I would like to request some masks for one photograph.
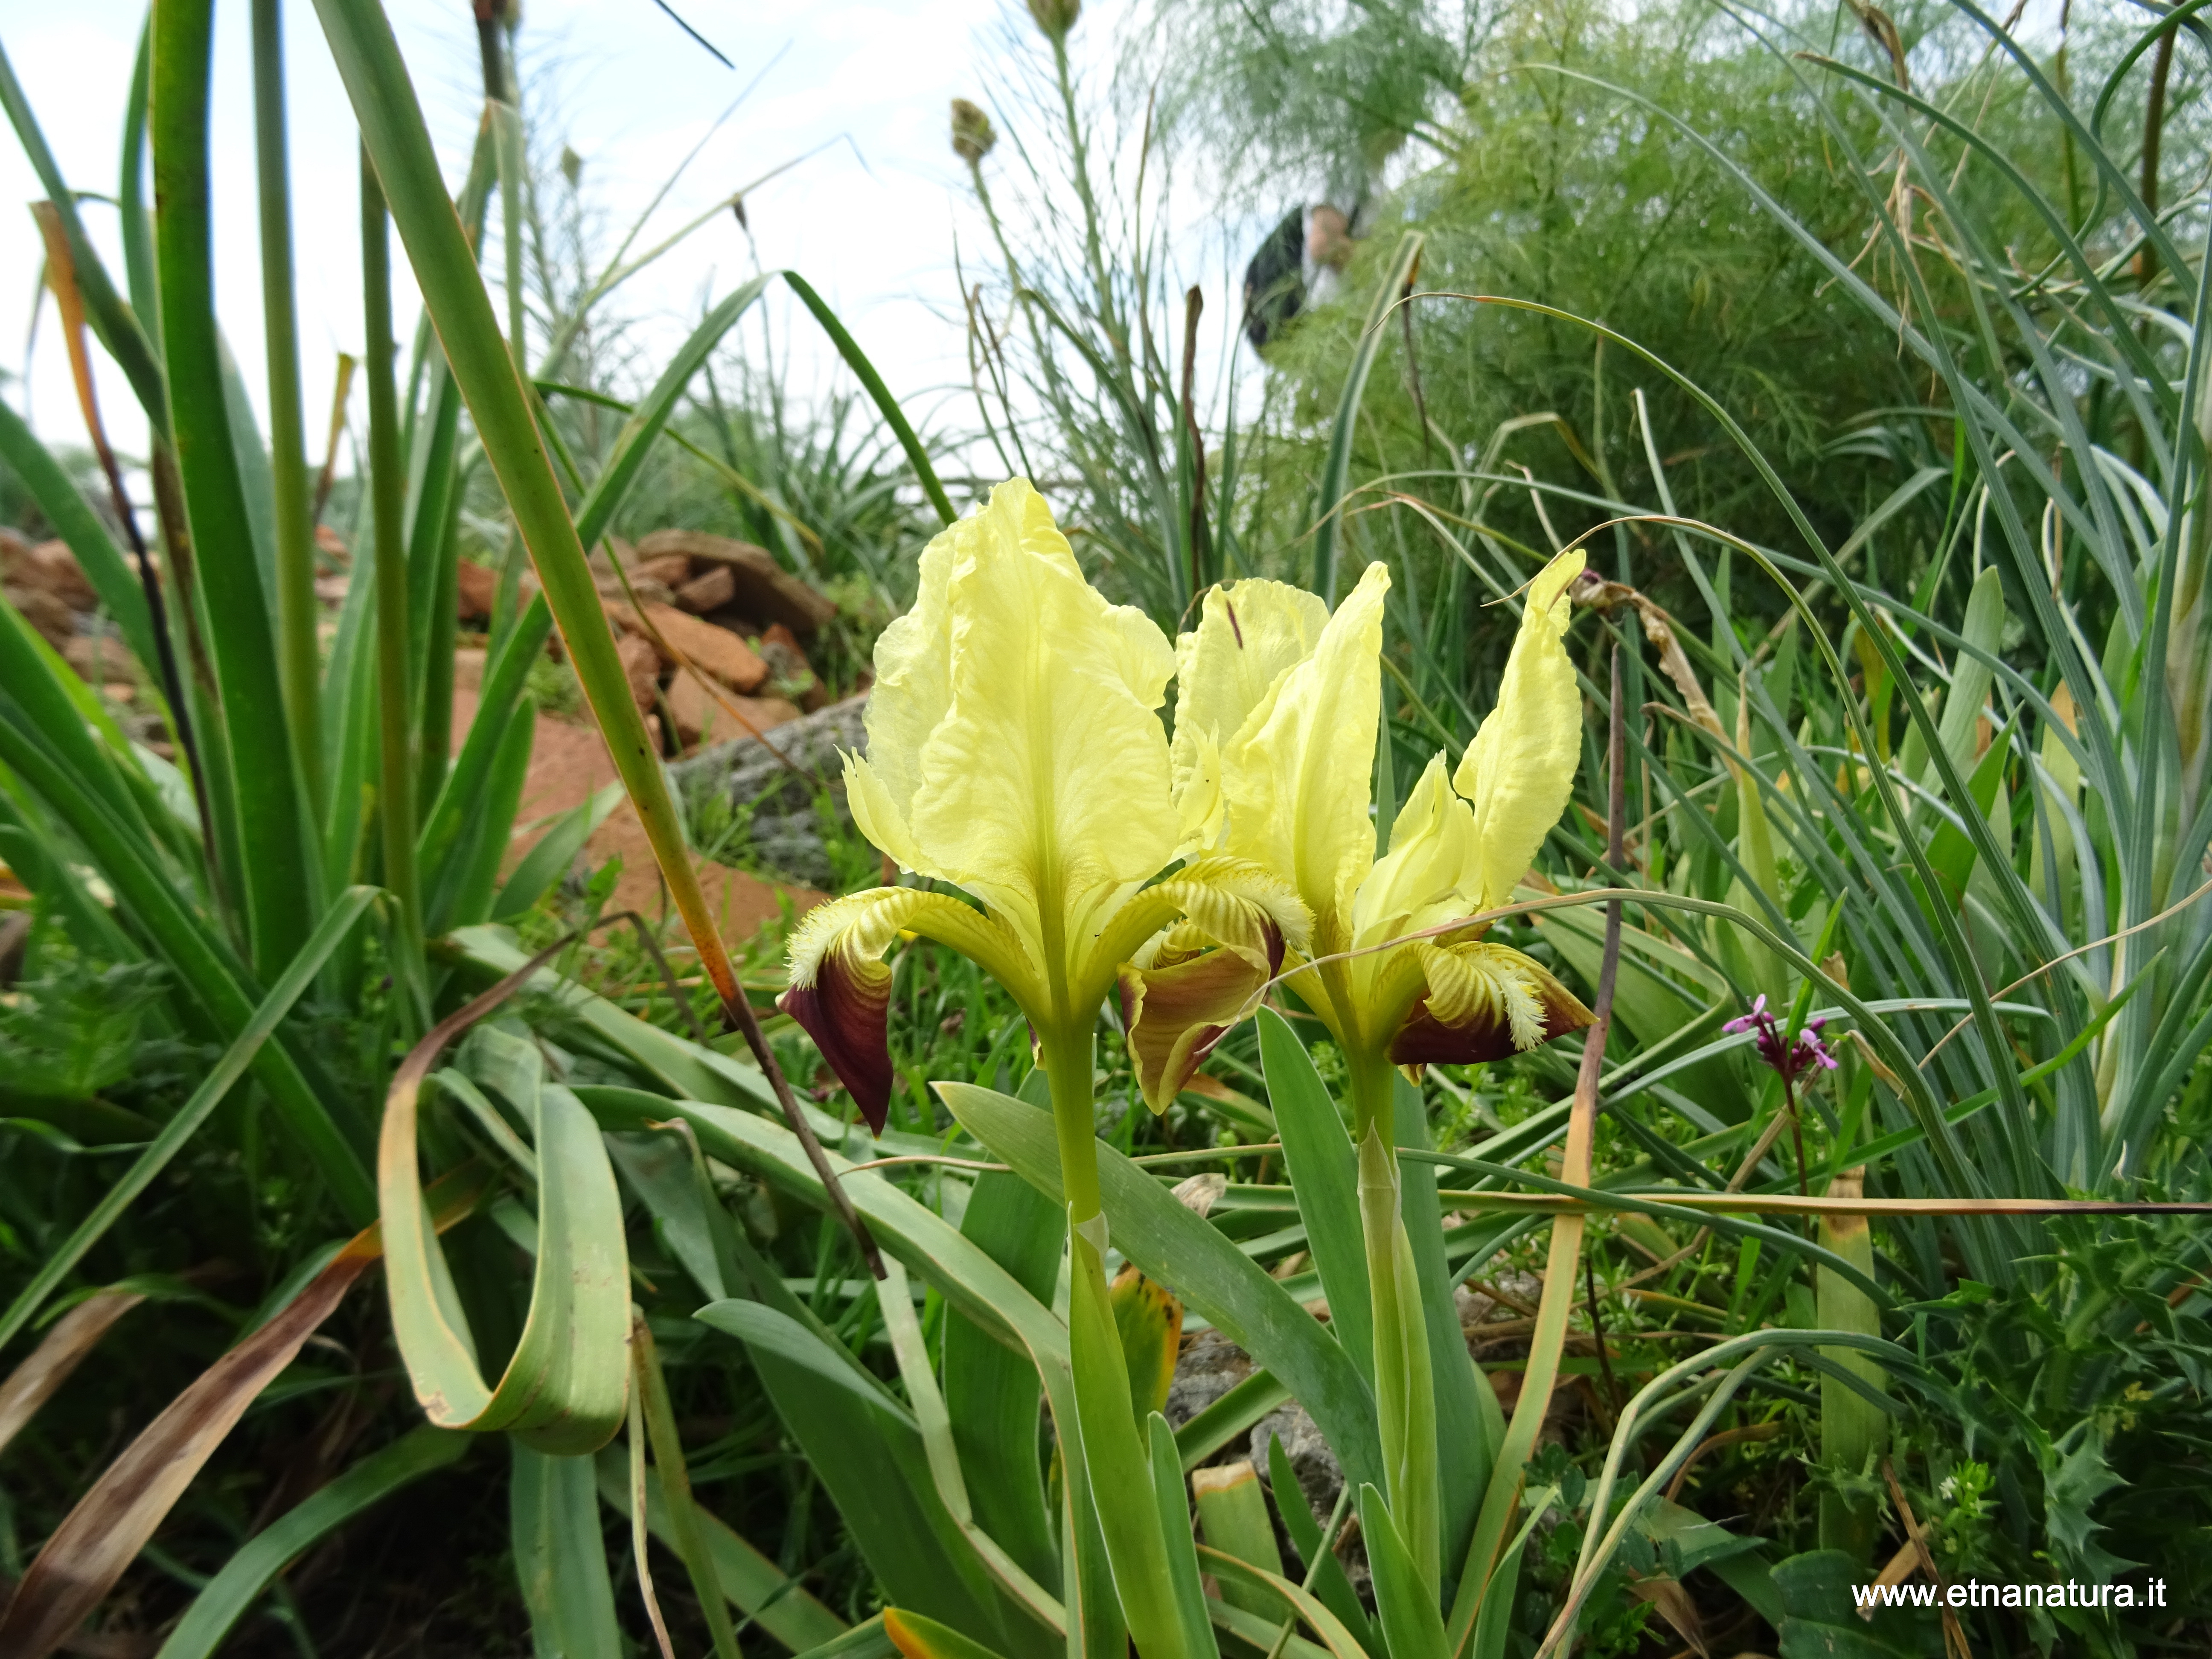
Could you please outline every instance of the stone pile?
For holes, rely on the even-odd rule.
[[[99,596],[66,544],[59,540],[34,543],[14,529],[0,526],[0,592],[35,631],[57,650],[87,684],[100,690],[125,731],[167,758],[169,752],[164,726],[150,696],[151,684],[112,623],[100,614]]]
[[[866,746],[865,694],[825,708],[777,727],[760,741],[746,736],[701,750],[670,768],[672,781],[694,807],[705,799],[719,796],[749,814],[749,841],[752,854],[763,867],[784,873],[817,890],[836,890],[828,837],[849,825],[840,750],[861,751]]]
[[[633,546],[610,538],[629,581],[627,590],[605,550],[593,555],[592,566],[640,708],[671,721],[680,750],[725,740],[747,741],[823,707],[827,696],[807,657],[808,643],[836,615],[834,602],[781,568],[771,554],[756,545],[701,532],[671,528],[652,532]],[[460,617],[463,622],[488,618],[497,585],[496,573],[462,560],[459,580]]]

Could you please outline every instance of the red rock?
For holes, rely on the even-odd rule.
[[[659,654],[651,641],[636,633],[624,634],[617,641],[617,653],[625,671],[635,701],[641,710],[650,710],[653,705],[656,683],[661,665]]]
[[[595,585],[604,605],[628,603],[633,596],[638,602],[649,605],[672,605],[675,599],[674,591],[662,581],[634,576],[626,588],[621,579],[610,575],[597,579]]]
[[[694,857],[693,861],[714,925],[726,941],[743,941],[782,917],[784,902],[802,914],[827,897],[804,887],[779,885],[712,860]],[[585,860],[596,867],[615,855],[623,859],[622,872],[603,914],[611,915],[631,909],[652,920],[674,915],[648,839],[631,805],[625,801],[587,842]]]
[[[77,674],[88,684],[97,684],[122,678],[129,672],[132,659],[126,647],[119,640],[95,635],[71,635],[58,647]]]
[[[457,561],[458,618],[463,621],[485,619],[492,616],[499,580],[497,572],[465,558]]]
[[[11,588],[34,589],[48,592],[72,611],[88,612],[99,609],[99,594],[83,573],[75,556],[65,543],[57,539],[26,547],[21,537],[10,536],[15,545],[4,556],[6,583]]]
[[[687,748],[695,744],[727,741],[757,735],[799,718],[801,710],[781,697],[751,697],[725,692],[720,699],[713,696],[695,678],[679,670],[671,679],[666,697],[680,742]]]
[[[710,568],[705,574],[678,586],[675,591],[675,602],[685,611],[696,615],[711,612],[732,603],[736,596],[736,580],[728,567],[717,565]]]
[[[327,524],[317,524],[314,532],[314,544],[319,552],[340,565],[349,564],[351,557],[350,550],[341,534]]]
[[[645,537],[638,544],[641,554],[654,557],[682,554],[696,565],[717,564],[731,571],[735,589],[735,603],[750,617],[762,623],[782,623],[798,635],[809,635],[836,617],[836,604],[783,568],[770,552],[757,545],[694,531],[665,528]]]
[[[751,692],[768,677],[768,665],[737,635],[665,605],[647,603],[643,607],[645,617],[668,647],[701,670],[738,692]],[[634,634],[645,634],[644,623],[627,604],[610,605],[609,615],[621,626]],[[666,666],[677,666],[677,658],[665,654]]]
[[[67,605],[44,587],[7,582],[3,588],[5,601],[19,611],[31,628],[58,649],[65,647],[75,636],[76,619]]]
[[[581,804],[617,775],[597,729],[542,717],[536,721],[533,746],[513,841],[502,867],[510,870],[544,832],[547,817]],[[626,801],[595,831],[586,845],[583,861],[595,867],[618,855],[623,870],[607,906],[609,915],[632,908],[653,919],[672,909],[647,839],[632,806]],[[778,921],[786,899],[800,912],[823,901],[824,896],[800,887],[782,887],[708,860],[694,860],[714,922],[726,939],[742,942],[764,925]],[[452,746],[458,754],[477,711],[476,693],[457,688],[453,713]]]

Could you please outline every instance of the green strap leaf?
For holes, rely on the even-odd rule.
[[[1114,1246],[1148,1275],[1168,1285],[1283,1382],[1312,1414],[1354,1479],[1380,1480],[1382,1467],[1373,1395],[1340,1344],[1274,1280],[1212,1226],[1177,1201],[1147,1172],[1103,1143],[1098,1149],[1101,1183]],[[948,1081],[933,1085],[957,1120],[994,1154],[1049,1197],[1060,1192],[1056,1146],[1050,1114],[994,1091]]]
[[[944,1393],[979,1522],[1039,1583],[1056,1589],[1060,1575],[1060,1554],[1054,1542],[1036,1431],[1042,1388],[1035,1367],[966,1316],[955,1314],[942,1326]],[[961,1224],[961,1233],[1018,1279],[1042,1304],[1052,1298],[1064,1244],[1064,1221],[1048,1199],[1011,1172],[992,1171],[979,1175]]]
[[[208,135],[213,0],[180,0],[161,7],[153,19],[153,147],[160,276],[170,410],[199,587],[204,595],[236,797],[244,896],[253,965],[264,976],[277,973],[302,945],[319,906],[276,659],[270,606],[258,566],[255,535],[230,422],[223,346],[215,320]]]
[[[622,1652],[591,1461],[579,1456],[553,1456],[535,1450],[518,1438],[510,1442],[514,1464],[510,1491],[511,1534],[516,1571],[540,1656],[547,1659],[609,1659]]]
[[[1263,1071],[1294,1197],[1307,1229],[1309,1246],[1329,1306],[1332,1328],[1351,1361],[1373,1386],[1373,1316],[1357,1194],[1357,1158],[1343,1119],[1305,1048],[1285,1019],[1271,1009],[1261,1009],[1256,1020]]]
[[[1167,1573],[1186,1650],[1196,1656],[1218,1652],[1207,1614],[1191,1523],[1191,1510],[1172,1430],[1161,1413],[1152,1413],[1146,1428],[1153,1492],[1166,1551]]]
[[[0,1347],[39,1312],[46,1299],[199,1129],[253,1061],[257,1054],[377,895],[377,889],[355,886],[339,896],[306,945],[192,1095],[138,1156],[126,1173],[104,1193],[64,1244],[48,1254],[37,1273],[0,1318]]]
[[[1371,1484],[1361,1487],[1358,1504],[1362,1533],[1367,1545],[1377,1607],[1377,1617],[1390,1659],[1447,1659],[1446,1633],[1438,1605],[1380,1492]]]
[[[240,1547],[202,1589],[158,1652],[155,1659],[210,1659],[236,1624],[287,1565],[331,1533],[416,1480],[451,1465],[468,1451],[471,1437],[423,1425],[346,1470]]]
[[[621,1200],[598,1124],[568,1089],[543,1082],[538,1051],[525,1042],[488,1029],[477,1038],[501,1065],[493,1082],[534,1129],[538,1173],[537,1246],[530,1302],[520,1338],[496,1385],[486,1387],[458,1308],[445,1258],[424,1214],[416,1141],[422,1081],[446,1044],[516,988],[514,977],[437,1026],[403,1063],[388,1093],[379,1150],[379,1188],[394,1334],[418,1400],[432,1423],[447,1428],[510,1431],[529,1447],[559,1456],[595,1451],[618,1431],[626,1416],[629,1317],[627,1251]]]
[[[895,1419],[905,1427],[918,1430],[913,1412],[881,1389],[870,1387],[852,1368],[825,1351],[824,1340],[795,1320],[761,1303],[743,1298],[729,1298],[712,1303],[698,1310],[692,1316],[713,1328],[739,1340],[755,1354],[769,1354],[811,1376],[817,1381],[844,1390],[855,1399]]]

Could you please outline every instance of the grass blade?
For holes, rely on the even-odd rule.
[[[362,1274],[383,1254],[379,1230],[373,1226],[355,1237],[279,1311],[187,1387],[105,1472],[46,1542],[0,1619],[0,1650],[14,1659],[44,1659],[69,1638],[130,1565],[198,1473],[256,1398],[287,1366]],[[472,1209],[481,1188],[466,1180],[445,1183],[422,1212],[427,1225],[448,1227]]]
[[[95,512],[17,413],[0,401],[0,462],[20,480],[77,560],[98,593],[102,606],[116,622],[134,656],[149,668],[157,670],[162,660],[151,624],[145,592]]]
[[[62,1315],[35,1349],[0,1382],[0,1449],[4,1449],[43,1405],[55,1393],[115,1322],[145,1299],[141,1292],[112,1286],[94,1293]]]
[[[708,1628],[718,1659],[738,1659],[737,1642],[720,1591],[720,1585],[699,1522],[667,1387],[651,1333],[641,1314],[633,1317],[633,1350],[655,1472],[659,1474],[677,1551],[684,1563]]]
[[[133,1162],[129,1170],[110,1187],[63,1244],[47,1252],[38,1271],[0,1318],[0,1347],[36,1316],[44,1301],[192,1137],[247,1070],[259,1051],[319,972],[323,965],[377,896],[376,890],[356,886],[342,896],[201,1085]]]
[[[361,216],[366,323],[369,469],[374,544],[380,787],[378,802],[384,881],[398,901],[402,936],[417,951],[422,937],[413,793],[416,768],[410,714],[411,621],[406,556],[402,539],[403,488],[392,316],[387,212],[375,171],[364,148],[361,168]]]
[[[848,1631],[844,1622],[752,1545],[705,1509],[696,1509],[696,1516],[723,1597],[793,1652],[801,1652],[833,1641]],[[601,1501],[627,1519],[631,1501],[623,1455],[611,1448],[601,1452],[596,1467]],[[647,1526],[653,1535],[675,1547],[669,1514],[657,1471],[647,1472]]]
[[[1423,240],[1421,234],[1409,231],[1401,238],[1377,285],[1352,359],[1333,425],[1321,480],[1312,569],[1312,589],[1333,607],[1334,601],[1342,503],[1346,492],[1352,449],[1360,404],[1370,372],[1386,337],[1384,325],[1393,306],[1410,288],[1417,272]]]
[[[355,1464],[243,1544],[200,1591],[157,1653],[155,1659],[210,1659],[240,1619],[287,1566],[325,1536],[399,1490],[455,1462],[471,1449],[472,1437],[423,1425]]]
[[[223,353],[215,319],[209,180],[208,103],[212,50],[212,0],[167,0],[153,16],[153,148],[159,236],[157,247],[171,410],[199,585],[204,592],[236,794],[242,861],[240,871],[252,963],[264,975],[274,975],[299,950],[319,908],[291,738],[226,394]]]
[[[76,777],[0,708],[0,762],[11,769],[64,820],[114,889],[120,902],[215,1030],[229,1038],[247,1027],[253,1008],[246,975],[224,940],[184,904],[172,878],[143,842],[104,804],[86,793]],[[255,1069],[292,1132],[315,1163],[348,1218],[365,1221],[375,1215],[374,1190],[360,1158],[282,1037],[262,1047]]]
[[[933,507],[947,526],[954,522],[957,516],[912,426],[872,365],[830,307],[805,280],[793,271],[781,272],[787,285],[817,319],[890,426]]]
[[[509,850],[511,834],[527,776],[536,732],[537,712],[534,699],[526,696],[507,726],[453,859],[447,867],[431,872],[427,925],[433,933],[441,933],[451,927],[471,925],[489,920],[499,884],[499,868]]]
[[[123,369],[157,439],[166,438],[169,428],[168,404],[161,364],[138,320],[117,292],[85,230],[76,208],[77,196],[64,178],[5,53],[0,48],[0,100],[46,195],[62,220],[70,244],[79,288],[85,299],[89,319],[103,346]]]

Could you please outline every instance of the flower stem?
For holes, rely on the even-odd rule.
[[[1800,1195],[1806,1195],[1808,1192],[1806,1157],[1802,1136],[1802,1124],[1791,1077],[1788,1069],[1782,1072],[1782,1081],[1784,1096],[1784,1109],[1788,1115],[1796,1154]]]
[[[1401,1182],[1395,1148],[1384,1143],[1379,1123],[1371,1122],[1358,1143],[1358,1198],[1373,1317],[1374,1381],[1389,1510],[1431,1595],[1439,1588],[1440,1507],[1433,1372],[1410,1246],[1401,1214]]]
[[[1096,1140],[1093,1039],[1090,1030],[1040,1034],[1041,1058],[1050,1087],[1064,1195],[1079,1224],[1101,1212],[1101,1202]]]
[[[1081,1455],[1114,1579],[1131,1634],[1146,1659],[1193,1659],[1178,1620],[1160,1512],[1152,1492],[1150,1466],[1137,1427],[1126,1361],[1104,1276],[1103,1255],[1106,1238],[1102,1215],[1094,1113],[1093,1037],[1090,1025],[1069,1022],[1057,1029],[1038,1030],[1042,1060],[1050,1084],[1063,1189],[1071,1225],[1070,1354]]]

